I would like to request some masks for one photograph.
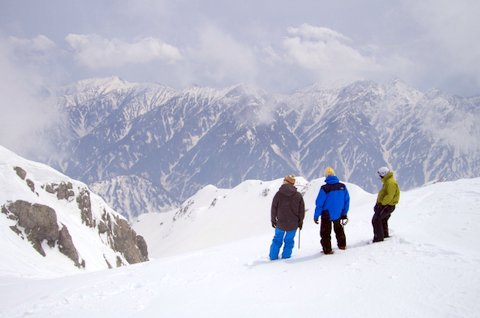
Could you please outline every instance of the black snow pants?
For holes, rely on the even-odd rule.
[[[342,249],[346,247],[346,238],[343,226],[340,222],[340,219],[336,220],[330,220],[330,217],[328,211],[323,211],[322,213],[320,230],[320,234],[321,240],[320,240],[323,250],[324,254],[328,254],[332,251],[331,240],[331,236],[332,224],[333,222],[333,227],[336,237],[337,242],[337,246]]]
[[[376,242],[383,241],[385,237],[389,237],[388,221],[392,213],[395,209],[395,206],[391,205],[386,205],[376,204],[374,208],[374,215],[372,219],[372,223],[373,227],[374,237],[373,241]]]

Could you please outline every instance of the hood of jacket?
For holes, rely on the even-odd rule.
[[[328,176],[327,178],[326,176],[325,183],[330,184],[334,184],[339,182],[339,180],[337,176]]]
[[[393,172],[391,171],[389,172],[382,178],[381,179],[382,183],[384,183],[389,179],[392,177],[393,177]]]
[[[287,196],[291,196],[297,193],[297,188],[294,186],[290,184],[284,184],[279,188],[279,192],[284,195]]]

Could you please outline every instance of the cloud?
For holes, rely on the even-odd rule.
[[[14,51],[17,59],[23,59],[36,62],[41,62],[50,59],[52,52],[56,49],[56,45],[54,42],[44,35],[39,35],[34,38],[29,39],[27,38],[21,38],[10,36],[7,41],[10,49]]]
[[[0,144],[24,156],[35,155],[50,151],[49,145],[41,136],[42,132],[58,123],[60,116],[55,107],[55,102],[50,99],[47,87],[47,81],[32,68],[15,58],[16,53],[22,45],[28,51],[35,52],[52,49],[52,44],[43,37],[38,37],[31,40],[23,39],[5,39],[0,37],[0,91]]]
[[[443,87],[451,87],[459,86],[455,90],[478,94],[480,87],[480,41],[478,41],[480,26],[480,2],[476,0],[460,0],[456,1],[440,0],[427,0],[423,1],[408,1],[406,5],[409,12],[419,26],[419,36],[424,44],[421,48],[424,52],[417,52],[418,64],[423,64],[428,67],[422,75],[424,80],[428,77],[435,77],[434,82]]]
[[[365,78],[369,74],[377,72],[382,72],[383,68],[373,57],[365,55],[350,45],[352,41],[346,36],[332,29],[304,24],[298,27],[291,27],[287,29],[287,37],[283,42],[283,46],[286,59],[302,68],[316,73],[318,78],[322,82],[343,81],[347,81]]]
[[[471,67],[480,64],[480,43],[478,39],[480,27],[480,19],[477,18],[480,13],[480,2],[473,0],[460,0],[456,1],[434,0],[427,0],[420,2],[412,2],[411,10],[417,19],[417,23],[421,25],[429,41],[436,44],[454,57],[460,58],[452,62],[452,64]]]
[[[91,69],[120,67],[127,64],[141,64],[151,62],[155,60],[161,60],[169,63],[173,63],[182,58],[182,56],[178,48],[151,37],[147,37],[133,43],[126,42],[116,39],[106,39],[98,35],[69,34],[66,38],[67,42],[74,51],[75,59],[81,64],[86,66]]]
[[[189,67],[192,73],[191,76],[197,80],[205,81],[211,84],[224,84],[229,85],[241,82],[248,83],[254,83],[257,72],[257,59],[254,50],[248,46],[241,43],[228,33],[214,26],[210,25],[199,29],[198,34],[198,42],[196,46],[192,47],[188,50]]]
[[[31,39],[19,38],[11,36],[9,37],[9,41],[14,47],[26,50],[30,50],[34,52],[45,52],[50,50],[56,47],[56,45],[54,42],[44,35],[39,35]]]

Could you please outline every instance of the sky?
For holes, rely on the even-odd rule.
[[[472,0],[383,1],[379,0],[357,1],[353,0],[335,1],[302,0],[298,1],[231,1],[101,0],[65,1],[3,0],[0,5],[0,43],[3,62],[11,64],[12,72],[29,71],[52,83],[62,83],[99,76],[117,76],[130,81],[157,82],[177,88],[193,85],[220,87],[242,83],[253,84],[272,92],[290,92],[314,83],[329,85],[360,79],[382,81],[399,78],[420,89],[440,88],[454,94],[473,95],[480,93],[480,19],[480,2]]]
[[[476,0],[406,0],[326,1],[322,0],[276,1],[153,0],[74,0],[70,1],[2,0],[0,6],[0,108],[2,115],[0,135],[6,135],[13,124],[18,130],[18,117],[38,118],[36,125],[52,122],[50,102],[44,98],[45,89],[87,78],[116,76],[131,82],[155,82],[178,89],[194,85],[222,88],[241,83],[252,85],[273,93],[289,93],[313,84],[336,86],[356,80],[388,81],[397,78],[422,91],[436,88],[451,94],[470,96],[480,94],[480,9],[480,2]]]

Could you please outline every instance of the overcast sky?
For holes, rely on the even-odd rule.
[[[283,1],[279,0],[206,1],[122,0],[44,0],[2,0],[0,4],[0,33],[3,58],[15,68],[29,71],[53,83],[66,82],[93,77],[115,75],[130,81],[154,81],[177,88],[193,85],[222,87],[242,82],[256,85],[272,92],[289,92],[316,82],[326,85],[359,79],[382,81],[397,77],[420,89],[438,88],[455,94],[466,95],[480,94],[480,0],[403,0],[332,1],[312,0]]]
[[[193,85],[221,87],[242,83],[252,84],[271,92],[288,93],[315,83],[328,86],[360,79],[369,79],[380,82],[398,78],[423,91],[436,87],[449,93],[467,96],[480,94],[480,0],[345,0],[337,1],[315,0],[202,0],[123,0],[0,0],[0,104],[4,122],[8,116],[4,113],[13,106],[5,101],[15,99],[17,109],[27,108],[29,95],[33,100],[38,93],[35,89],[43,84],[53,86],[91,77],[118,76],[128,81],[145,82],[157,82],[177,89]],[[20,92],[26,92],[20,101],[13,98]]]

